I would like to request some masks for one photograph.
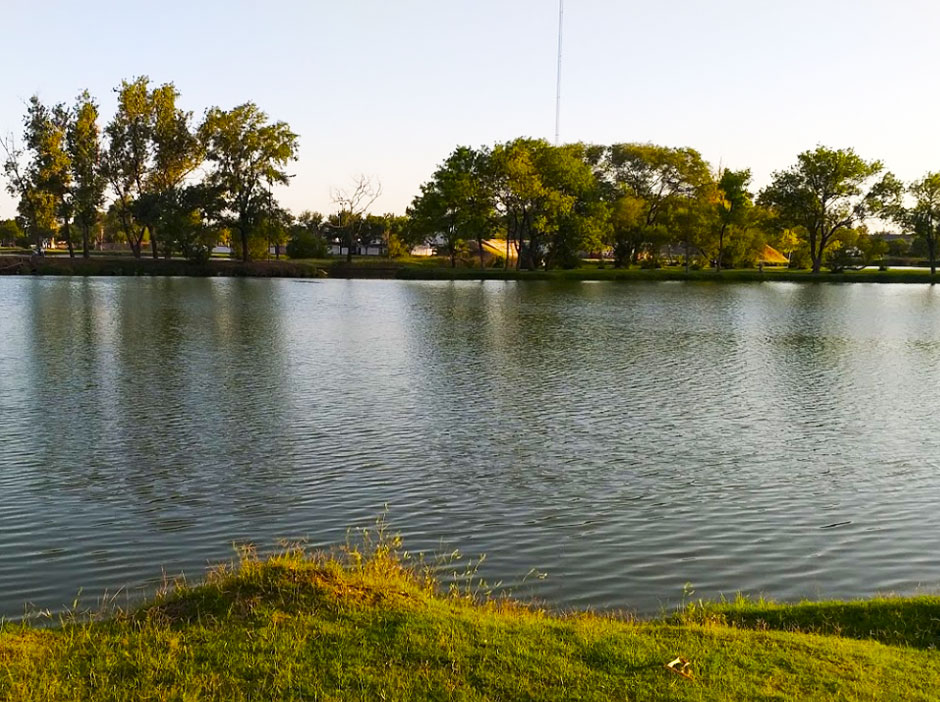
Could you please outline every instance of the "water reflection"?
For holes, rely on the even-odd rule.
[[[940,568],[922,549],[922,534],[937,526],[937,441],[928,420],[940,407],[926,389],[940,380],[940,296],[932,289],[908,286],[511,283],[504,282],[292,281],[184,279],[28,279],[2,279],[0,421],[0,581],[4,583],[0,614],[16,615],[26,600],[54,608],[71,601],[80,586],[88,593],[161,578],[161,570],[200,573],[207,562],[230,557],[232,542],[251,540],[268,549],[283,537],[323,544],[343,540],[347,527],[369,522],[388,505],[391,520],[413,550],[451,548],[487,556],[486,576],[560,605],[634,608],[648,612],[679,597],[688,580],[702,597],[742,589],[778,597],[851,596],[938,583]],[[547,580],[522,580],[531,569],[549,573]]]

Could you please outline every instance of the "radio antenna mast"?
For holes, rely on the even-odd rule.
[[[560,130],[561,83],[562,53],[563,4],[564,0],[559,0],[558,46],[557,70],[556,87],[556,104],[555,127],[555,145],[559,145]]]

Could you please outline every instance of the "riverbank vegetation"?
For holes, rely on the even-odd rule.
[[[940,684],[940,598],[882,599],[859,602],[782,605],[741,600],[723,605],[689,604],[674,614],[648,622],[625,616],[584,613],[553,614],[542,608],[488,595],[470,571],[447,590],[388,541],[377,541],[370,549],[354,548],[332,555],[310,555],[297,548],[263,561],[247,551],[238,564],[213,571],[203,584],[177,587],[134,609],[95,615],[70,614],[53,626],[6,622],[0,625],[0,698],[22,700],[294,699],[353,700],[503,699],[510,700],[583,700],[934,699]]]
[[[17,199],[19,217],[0,222],[0,246],[40,247],[56,240],[73,256],[89,257],[92,250],[129,251],[136,258],[182,258],[202,263],[221,247],[240,260],[333,257],[351,267],[357,253],[395,261],[419,250],[439,256],[448,267],[472,266],[508,270],[578,269],[597,259],[617,269],[680,266],[686,271],[761,268],[772,265],[840,273],[902,261],[928,265],[935,273],[940,222],[940,173],[929,173],[912,183],[902,183],[879,161],[864,158],[849,148],[817,147],[799,154],[794,164],[774,173],[768,186],[754,193],[749,169],[714,168],[693,148],[636,143],[552,145],[541,139],[522,138],[475,148],[459,146],[434,171],[403,214],[371,212],[382,193],[380,182],[362,175],[348,188],[333,189],[333,213],[304,211],[295,216],[276,201],[275,187],[289,185],[288,164],[297,158],[298,137],[286,123],[272,121],[251,101],[227,110],[211,106],[200,120],[179,106],[180,94],[172,83],[154,86],[145,75],[120,83],[114,117],[101,127],[98,102],[85,90],[70,104],[45,105],[36,95],[28,102],[21,139],[10,133],[1,140],[7,189]]]

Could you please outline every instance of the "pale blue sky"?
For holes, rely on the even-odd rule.
[[[374,210],[401,212],[433,169],[456,144],[481,145],[525,135],[553,139],[558,0],[400,0],[268,1],[54,2],[2,0],[4,69],[0,89],[0,131],[19,131],[25,101],[35,92],[46,102],[69,101],[86,86],[99,100],[106,120],[114,109],[112,89],[123,79],[146,73],[156,82],[174,81],[182,94],[181,104],[199,115],[209,106],[230,107],[251,99],[275,119],[287,121],[300,136],[300,160],[291,168],[297,177],[280,198],[291,210],[330,210],[330,185],[344,185],[360,171],[380,178],[385,191]],[[937,139],[937,71],[940,66],[940,3],[927,0],[793,0],[783,1],[733,0],[654,2],[566,0],[561,140],[602,143],[644,141],[698,148],[711,163],[753,168],[757,186],[767,183],[771,171],[789,166],[798,152],[816,145],[853,146],[863,157],[880,158],[904,180],[940,168],[940,143]],[[0,217],[14,214],[13,201],[0,195]]]

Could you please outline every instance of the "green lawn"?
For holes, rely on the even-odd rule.
[[[782,606],[762,602],[692,607],[665,620],[642,622],[584,613],[558,616],[504,599],[478,599],[457,591],[440,592],[425,574],[402,563],[393,551],[381,545],[368,556],[314,557],[295,551],[264,561],[246,556],[239,565],[212,573],[203,585],[180,588],[136,610],[88,620],[68,618],[56,627],[42,629],[7,623],[0,630],[0,700],[674,700],[936,700],[940,686],[940,656],[934,648],[940,636],[940,598],[923,598]],[[690,662],[691,680],[663,667],[679,655]]]
[[[376,256],[356,256],[348,266],[343,256],[318,259],[289,259],[256,261],[243,265],[236,261],[213,258],[206,267],[177,259],[152,261],[148,256],[139,261],[128,254],[96,253],[90,262],[80,258],[70,259],[65,252],[58,252],[32,264],[39,273],[77,275],[141,274],[146,275],[212,275],[240,265],[239,275],[296,277],[298,271],[321,270],[329,277],[347,278],[370,277],[422,280],[469,280],[492,279],[498,280],[645,281],[760,282],[772,281],[815,282],[935,283],[940,276],[931,276],[928,269],[890,269],[883,271],[874,268],[838,273],[824,272],[814,275],[810,271],[768,267],[761,271],[756,269],[706,270],[685,270],[683,266],[673,266],[655,269],[629,268],[614,268],[610,263],[602,266],[596,261],[586,261],[580,268],[527,271],[494,267],[481,269],[471,265],[459,265],[453,269],[446,257],[405,257],[392,259]]]

